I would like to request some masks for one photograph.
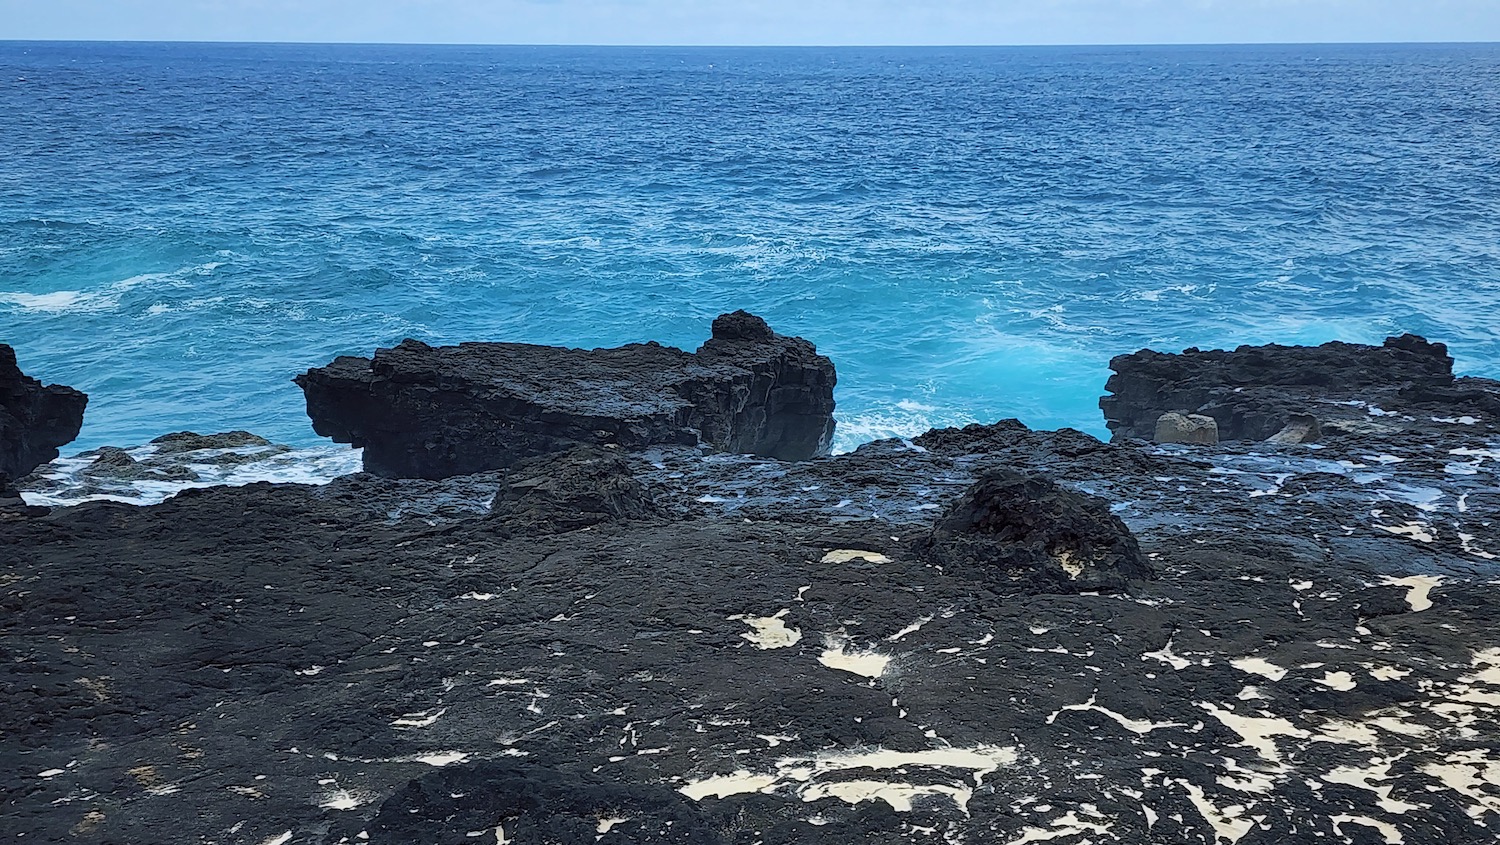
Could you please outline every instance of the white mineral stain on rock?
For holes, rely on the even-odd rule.
[[[1413,810],[1424,809],[1424,805],[1417,805],[1391,798],[1393,785],[1372,783],[1372,781],[1386,781],[1391,779],[1390,769],[1394,761],[1376,757],[1367,767],[1347,766],[1340,766],[1321,776],[1325,782],[1343,784],[1374,793],[1378,798],[1377,805],[1386,812],[1400,814]]]
[[[775,792],[784,786],[793,789],[803,801],[813,801],[826,797],[835,797],[850,803],[872,800],[884,801],[897,811],[911,811],[913,799],[923,796],[938,796],[950,800],[957,809],[966,813],[968,801],[985,776],[1016,761],[1016,749],[1008,747],[977,746],[968,748],[946,748],[909,752],[875,749],[782,758],[775,762],[775,773],[754,773],[742,769],[729,775],[718,775],[692,782],[678,790],[695,801],[708,796],[723,797],[739,794]],[[969,776],[960,782],[913,784],[897,780],[868,779],[825,782],[824,776],[852,770],[903,770],[911,768],[966,770]]]
[[[967,805],[973,791],[970,787],[939,784],[915,785],[905,783],[868,780],[856,780],[810,784],[799,792],[803,801],[812,802],[828,797],[835,797],[849,804],[857,804],[865,801],[882,800],[898,812],[911,812],[913,805],[913,800],[924,796],[942,796],[951,800],[955,806],[967,814]]]
[[[360,797],[345,790],[339,789],[325,795],[318,803],[319,808],[345,811],[354,809],[364,803]]]
[[[1237,804],[1219,808],[1207,799],[1202,788],[1184,780],[1176,780],[1188,792],[1189,798],[1199,813],[1213,828],[1216,842],[1226,842],[1232,845],[1244,837],[1257,823],[1258,819],[1246,816],[1246,806]]]
[[[1198,705],[1208,712],[1224,725],[1241,737],[1240,744],[1252,748],[1265,760],[1278,763],[1282,760],[1275,740],[1277,736],[1306,739],[1312,736],[1309,731],[1299,728],[1284,718],[1272,716],[1245,716],[1211,703],[1203,702]]]
[[[1095,711],[1107,716],[1117,722],[1126,729],[1137,734],[1145,734],[1158,729],[1176,727],[1185,727],[1184,723],[1172,722],[1153,722],[1149,720],[1135,719],[1098,705],[1096,705],[1097,693],[1081,704],[1069,705],[1063,707],[1049,715],[1046,720],[1047,725],[1053,724],[1061,713],[1067,711]]]
[[[1390,585],[1407,587],[1408,591],[1405,599],[1412,611],[1417,612],[1431,608],[1433,604],[1429,597],[1431,590],[1443,582],[1443,577],[1418,575],[1403,577],[1387,577],[1382,583]]]
[[[631,817],[621,816],[600,818],[596,826],[596,832],[600,835],[607,834],[617,825],[621,824],[630,820]]]
[[[1493,560],[1497,559],[1497,555],[1493,553],[1480,549],[1474,545],[1475,536],[1465,533],[1458,533],[1458,537],[1462,548],[1465,552],[1487,560]]]
[[[1160,651],[1142,653],[1142,659],[1154,659],[1169,665],[1175,670],[1180,670],[1192,664],[1192,662],[1172,652],[1172,642],[1170,638]]]
[[[1356,682],[1350,673],[1342,671],[1329,671],[1323,677],[1314,681],[1321,684],[1337,691],[1348,691],[1356,688]]]
[[[447,752],[437,752],[415,756],[409,759],[415,762],[419,762],[436,767],[441,767],[466,761],[470,756],[467,752],[449,751]]]
[[[786,626],[782,618],[789,614],[789,609],[784,609],[769,617],[754,617],[739,615],[728,617],[732,620],[739,620],[753,629],[749,632],[741,633],[740,636],[762,650],[786,648],[796,645],[803,638],[800,630]]]
[[[1500,795],[1495,794],[1500,790],[1500,760],[1491,756],[1494,752],[1488,749],[1470,749],[1449,753],[1447,761],[1427,763],[1421,767],[1421,771],[1438,780],[1449,790],[1459,794],[1468,800],[1467,814],[1472,818],[1478,819],[1491,812],[1500,813]]]
[[[1345,836],[1341,825],[1348,824],[1359,824],[1377,830],[1381,835],[1386,845],[1402,845],[1404,838],[1400,831],[1391,824],[1363,816],[1340,814],[1330,818],[1336,835]]]
[[[828,647],[818,656],[819,663],[827,667],[871,678],[880,678],[886,670],[892,657],[871,650],[847,651],[849,644],[847,640],[837,637],[829,637]]]
[[[1110,833],[1110,826],[1106,821],[1096,822],[1080,818],[1079,811],[1070,810],[1063,816],[1050,821],[1047,828],[1029,827],[1023,829],[1019,838],[1010,841],[1005,845],[1024,845],[1031,842],[1046,841],[1067,837],[1084,836],[1091,833],[1114,838]],[[1084,814],[1103,819],[1089,811],[1090,805],[1085,805]],[[1085,843],[1094,840],[1084,839]]]
[[[1267,678],[1272,681],[1278,681],[1285,677],[1288,670],[1259,657],[1241,657],[1229,661],[1231,666],[1245,673],[1258,675]]]
[[[876,552],[851,549],[838,549],[829,551],[822,557],[821,562],[829,564],[844,563],[861,559],[871,563],[880,564],[891,563],[891,558]]]
[[[696,802],[710,796],[722,799],[733,795],[763,792],[773,792],[780,779],[778,775],[754,774],[747,770],[739,770],[729,775],[717,775],[688,783],[677,791]]]
[[[885,639],[892,642],[898,641],[906,636],[919,630],[927,623],[933,620],[934,615],[928,615],[920,618],[904,627],[899,631]]]
[[[406,714],[390,723],[394,726],[398,727],[421,728],[431,726],[447,711],[444,707],[431,712],[427,711]]]
[[[1395,535],[1406,536],[1424,543],[1432,543],[1435,539],[1428,526],[1419,522],[1410,522],[1397,526],[1375,525],[1374,527]]]

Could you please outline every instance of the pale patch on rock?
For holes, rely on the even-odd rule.
[[[1241,657],[1229,661],[1233,667],[1248,674],[1253,674],[1265,677],[1272,681],[1278,681],[1285,677],[1288,670],[1259,657]]]
[[[1330,671],[1325,673],[1323,677],[1314,681],[1321,684],[1337,691],[1348,691],[1354,689],[1357,685],[1353,677],[1350,673],[1342,671]]]
[[[1409,522],[1402,525],[1395,526],[1375,525],[1376,528],[1398,536],[1406,536],[1424,543],[1432,543],[1435,539],[1429,527],[1419,522]]]
[[[1382,583],[1389,585],[1402,586],[1409,588],[1405,599],[1412,611],[1417,612],[1431,608],[1433,604],[1429,597],[1431,590],[1443,582],[1443,577],[1418,575],[1403,577],[1387,577]]]
[[[782,618],[789,614],[789,609],[784,609],[769,617],[751,617],[742,615],[730,616],[730,620],[739,620],[753,629],[749,632],[741,633],[740,636],[762,650],[786,648],[796,645],[803,637],[800,630],[786,626]]]
[[[1244,837],[1257,823],[1257,819],[1246,815],[1246,806],[1237,804],[1219,808],[1207,799],[1202,788],[1184,780],[1175,781],[1186,789],[1193,805],[1214,830],[1216,842],[1226,842],[1232,845]]]
[[[1059,715],[1065,711],[1087,711],[1092,710],[1107,716],[1117,722],[1126,729],[1137,734],[1145,734],[1158,729],[1176,727],[1184,727],[1184,723],[1174,722],[1163,722],[1159,723],[1148,720],[1135,719],[1098,705],[1096,705],[1097,693],[1081,704],[1069,705],[1063,707],[1049,715],[1046,720],[1047,725],[1053,724]]]
[[[855,560],[864,560],[870,563],[881,564],[891,563],[891,559],[885,555],[876,552],[851,549],[836,549],[828,552],[822,557],[821,562],[830,564],[845,563]]]
[[[779,779],[778,775],[762,775],[754,774],[747,770],[739,770],[727,775],[717,775],[689,783],[678,790],[682,794],[695,801],[711,796],[721,799],[733,795],[763,792],[768,793],[774,791]]]
[[[847,651],[848,641],[842,638],[830,637],[828,647],[819,655],[818,660],[824,666],[874,679],[880,678],[885,672],[892,657],[871,650]]]
[[[1271,716],[1254,717],[1241,715],[1207,702],[1203,702],[1198,705],[1242,738],[1240,743],[1253,749],[1263,758],[1271,762],[1281,763],[1281,756],[1274,737],[1281,736],[1302,739],[1312,738],[1310,732],[1294,725],[1284,718]]]

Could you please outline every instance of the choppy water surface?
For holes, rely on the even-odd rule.
[[[1500,51],[1500,45],[961,49],[655,49],[76,44],[0,43],[0,341],[14,344],[27,371],[88,391],[92,404],[78,447],[140,444],[168,430],[245,428],[299,446],[316,442],[291,375],[342,353],[363,353],[409,336],[436,343],[483,339],[594,346],[649,339],[694,348],[715,314],[743,306],[817,343],[840,367],[840,446],[935,425],[1016,416],[1035,426],[1104,430],[1096,404],[1112,355],[1137,349],[1339,339],[1372,342],[1405,329],[1449,342],[1462,371],[1500,377]]]

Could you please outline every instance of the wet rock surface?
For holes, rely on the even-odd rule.
[[[1190,349],[1177,355],[1145,350],[1111,359],[1112,374],[1100,404],[1114,438],[1152,439],[1158,417],[1170,413],[1203,415],[1216,420],[1219,440],[1261,440],[1275,436],[1301,416],[1336,425],[1346,420],[1356,427],[1365,425],[1365,411],[1396,412],[1437,404],[1460,414],[1470,407],[1492,414],[1500,410],[1500,384],[1482,379],[1455,380],[1446,347],[1410,334],[1388,338],[1381,347],[1331,341],[1316,347],[1242,346],[1232,351]]]
[[[964,574],[1003,592],[1058,592],[1117,591],[1151,576],[1151,565],[1142,555],[1134,536],[1103,499],[1067,489],[1045,477],[1002,467],[988,470],[939,515],[929,536],[918,542],[917,553],[948,571]]]
[[[706,445],[716,450],[795,460],[827,454],[832,439],[834,365],[805,340],[777,335],[758,317],[739,311],[715,319],[711,338],[694,353],[652,343],[591,350],[506,343],[471,343],[435,348],[410,339],[371,358],[343,357],[298,377],[314,427],[322,435],[363,448],[365,470],[378,475],[432,479],[504,468],[530,457],[588,444],[638,450],[653,445]]]
[[[60,385],[45,385],[21,371],[13,348],[0,342],[0,500],[15,500],[14,482],[58,456],[58,447],[70,442],[78,435],[87,401],[87,395],[72,388]]]
[[[1454,411],[1407,405],[1365,431],[1326,425],[1319,443],[1224,443],[1214,447],[1102,442],[1078,431],[1035,432],[1012,420],[868,444],[851,454],[793,463],[678,446],[569,452],[494,472],[434,481],[352,475],[325,486],[269,485],[191,490],[150,508],[98,501],[0,527],[0,736],[5,824],[38,840],[271,842],[756,843],[1492,843],[1500,831],[1500,420],[1469,403]],[[1043,531],[982,537],[1007,561],[1073,524],[1111,554],[1151,570],[1100,591],[1041,591],[924,554],[934,537],[973,535],[987,513],[1024,525],[1033,506]],[[1001,489],[1039,478],[1036,490],[1007,499]]]

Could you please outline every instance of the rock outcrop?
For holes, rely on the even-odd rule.
[[[1158,418],[1165,413],[1198,414],[1215,419],[1220,440],[1264,440],[1278,434],[1299,417],[1336,418],[1341,415],[1331,404],[1343,400],[1363,406],[1389,407],[1429,394],[1451,401],[1455,381],[1446,346],[1409,334],[1387,339],[1381,347],[1332,341],[1315,347],[1242,346],[1232,351],[1188,349],[1178,355],[1145,350],[1111,359],[1113,374],[1099,403],[1114,438],[1152,439]]]
[[[72,441],[79,434],[87,401],[84,393],[69,387],[58,385],[45,385],[20,371],[13,347],[0,343],[0,498],[14,498],[13,482],[59,456],[58,447]]]
[[[308,413],[317,433],[364,449],[365,470],[378,475],[434,479],[508,467],[526,458],[586,444],[638,449],[653,445],[701,445],[717,450],[797,461],[828,453],[832,439],[835,368],[809,341],[777,335],[758,317],[741,311],[716,318],[710,339],[694,353],[652,343],[588,350],[509,343],[470,343],[436,348],[412,339],[376,352],[373,359],[344,356],[294,379],[306,395]]]
[[[648,491],[634,476],[629,465],[616,454],[594,447],[580,447],[563,453],[540,456],[524,462],[507,473],[491,505],[491,522],[517,534],[564,532],[614,520],[643,519],[658,515],[658,510]]]
[[[939,516],[929,535],[918,542],[917,553],[948,571],[980,581],[1000,592],[1051,593],[1118,591],[1152,576],[1152,569],[1127,526],[1111,513],[1108,501],[1067,489],[1046,477],[999,466],[986,472]]]

